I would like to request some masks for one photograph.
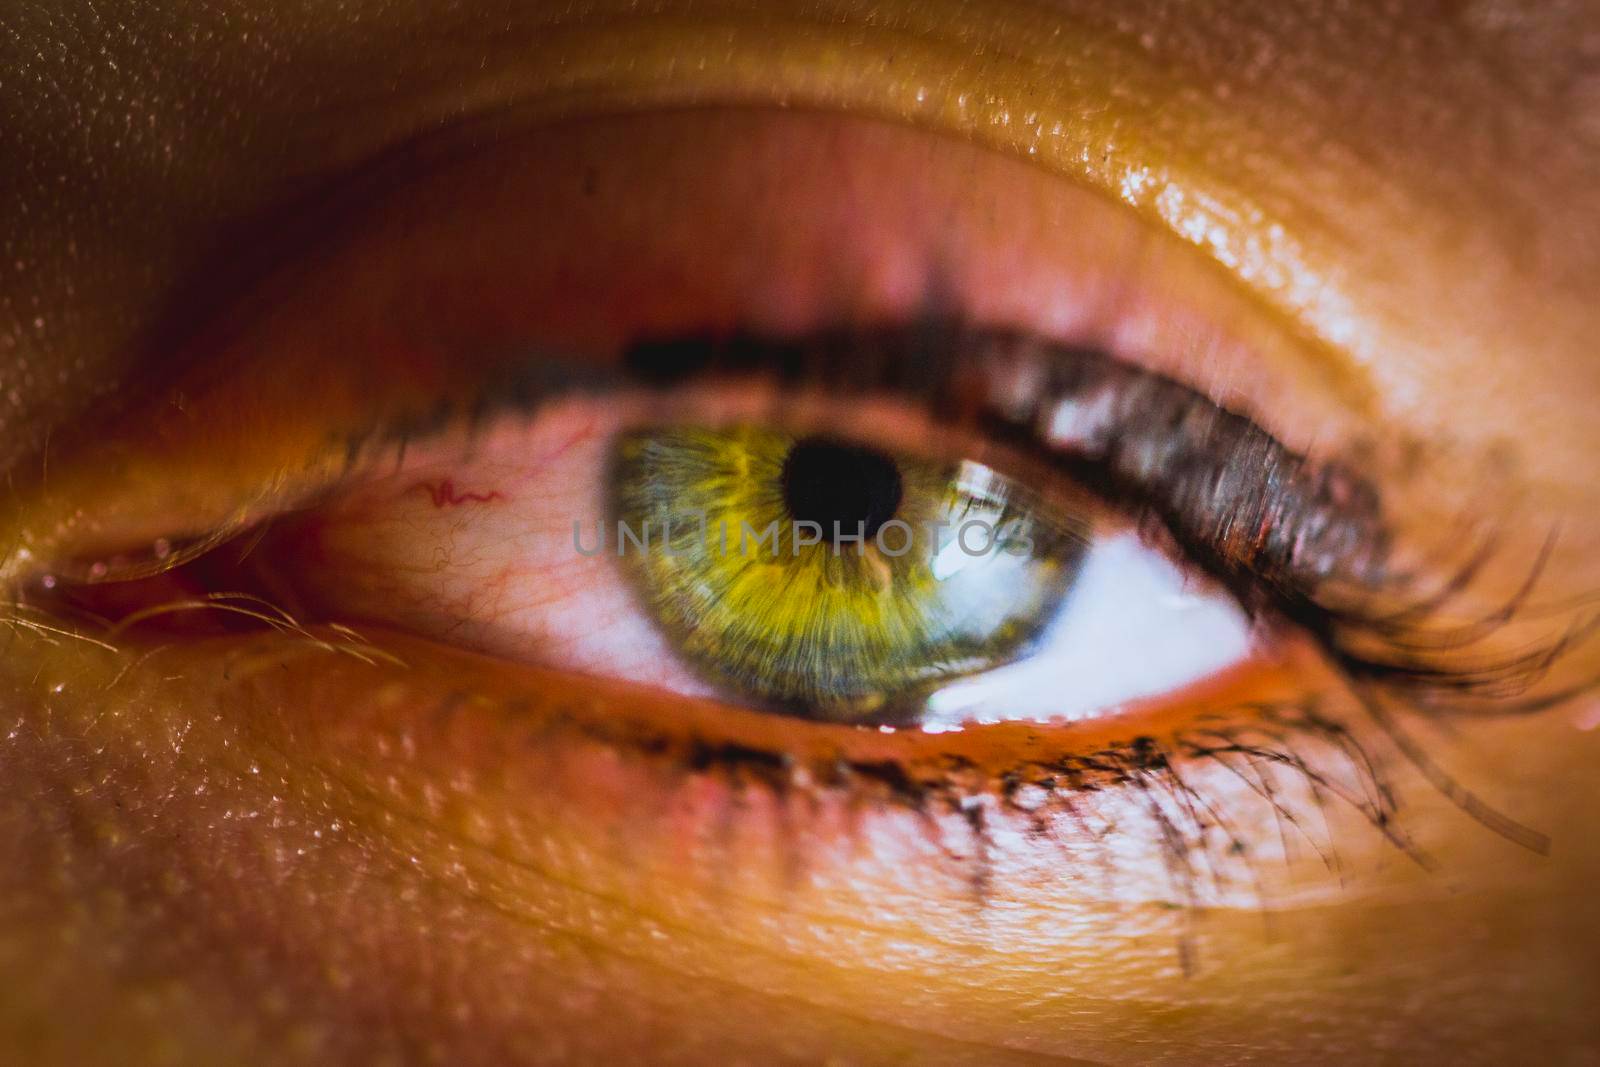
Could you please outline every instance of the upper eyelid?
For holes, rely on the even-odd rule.
[[[174,291],[193,290],[207,306],[249,305],[256,296],[255,286],[278,269],[308,253],[320,239],[345,232],[355,208],[388,194],[418,170],[447,165],[502,141],[511,142],[555,117],[571,114],[566,103],[554,110],[533,93],[502,100],[486,101],[452,114],[449,119],[379,141],[354,155],[310,166],[295,178],[299,190],[292,199],[257,210],[246,225],[236,221],[218,229],[230,239],[223,256],[206,256],[188,277],[178,279]],[[1218,256],[1221,223],[1213,218],[1209,232],[1198,237],[1181,218],[1154,211],[1139,211],[1143,224],[1197,250],[1223,268],[1231,284],[1293,338],[1294,347],[1324,372],[1320,385],[1339,390],[1342,402],[1365,409],[1371,402],[1371,384],[1338,344],[1304,331],[1293,314],[1286,314],[1272,295],[1247,279],[1263,272],[1230,256]],[[147,362],[131,366],[120,387],[137,393],[147,386],[139,376],[153,371],[163,376],[184,369],[163,361],[193,341],[194,323],[191,301],[170,299],[144,328],[135,356]],[[1091,158],[1097,150],[1087,142],[1082,149],[1066,151],[1055,167],[1044,168],[1067,183],[1095,191],[1112,207],[1126,207],[1116,185],[1124,170],[1148,171],[1151,164],[1124,163],[1112,173],[1070,161]],[[652,103],[647,92],[625,110],[603,105],[592,112],[595,118],[679,113],[685,105],[675,102]],[[1018,156],[1012,147],[981,136],[982,128],[963,131],[962,138],[1001,155]],[[834,111],[826,103],[785,100],[782,112],[793,114],[812,106],[819,115]],[[716,109],[760,111],[770,107],[754,99]],[[1280,238],[1270,243],[1280,249],[1294,243]],[[1341,304],[1337,312],[1348,319],[1351,310]],[[1189,198],[1200,203],[1216,199],[1202,195]],[[246,256],[236,254],[240,243],[249,247]],[[1046,162],[1030,151],[1030,162]],[[1333,291],[1325,284],[1317,284],[1318,291]]]
[[[1096,491],[1117,503],[1153,510],[1187,549],[1200,541],[1217,542],[1217,526],[1242,527],[1203,564],[1231,569],[1235,581],[1252,577],[1304,597],[1321,581],[1338,581],[1350,589],[1382,584],[1389,542],[1377,485],[1336,461],[1315,462],[1290,450],[1245,416],[1226,410],[1187,386],[1097,349],[1061,344],[1010,329],[984,327],[949,318],[775,338],[735,335],[640,340],[623,353],[620,369],[540,359],[511,362],[486,382],[467,416],[475,423],[503,409],[524,412],[569,389],[642,384],[664,387],[720,375],[765,373],[793,386],[833,389],[844,395],[885,391],[921,402],[935,417],[977,423],[982,431],[1024,441],[1054,456],[1078,458],[1073,474],[1098,471]],[[448,420],[442,408],[420,419],[395,422],[376,434],[387,445],[399,445]],[[1101,424],[1074,426],[1077,440],[1062,439],[1061,415],[1070,407],[1085,408],[1101,404]],[[353,452],[369,446],[366,440],[355,440]]]

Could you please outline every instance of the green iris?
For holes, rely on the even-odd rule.
[[[798,437],[744,425],[730,429],[670,428],[629,433],[619,439],[610,483],[619,552],[652,616],[687,660],[723,689],[797,713],[839,721],[885,721],[913,714],[927,694],[951,678],[987,671],[1021,655],[1055,614],[1081,562],[1086,530],[1022,487],[981,464],[925,462],[830,438]]]

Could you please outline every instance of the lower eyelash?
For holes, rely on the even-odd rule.
[[[1379,739],[1459,809],[1505,839],[1536,853],[1548,852],[1549,839],[1493,808],[1444,772],[1405,731],[1387,702],[1398,698],[1374,680],[1347,671],[1337,687],[1286,702],[1252,705],[1206,716],[1160,740],[1138,734],[1121,743],[1046,761],[1029,760],[998,770],[953,757],[910,763],[837,759],[800,762],[781,752],[692,738],[675,741],[663,735],[606,736],[603,740],[662,757],[691,776],[715,775],[736,793],[759,787],[786,803],[800,795],[844,796],[850,804],[895,807],[917,814],[947,856],[964,866],[975,906],[982,907],[992,876],[989,863],[996,827],[1006,821],[1023,823],[1032,837],[1075,856],[1096,843],[1095,808],[1106,796],[1134,797],[1143,808],[1153,844],[1163,857],[1172,900],[1191,909],[1225,895],[1240,878],[1253,883],[1258,904],[1268,904],[1256,866],[1256,846],[1231,828],[1230,804],[1192,783],[1189,768],[1218,767],[1245,788],[1248,803],[1264,804],[1279,827],[1279,848],[1287,861],[1297,839],[1316,853],[1331,874],[1341,875],[1342,861],[1327,812],[1336,806],[1355,812],[1388,844],[1427,870],[1436,865],[1403,825],[1401,798],[1372,743]],[[1179,950],[1186,967],[1194,966],[1193,946],[1186,943]],[[961,827],[959,840],[949,839],[949,824]],[[1400,693],[1401,710],[1418,710]]]
[[[1253,863],[1251,844],[1233,829],[1220,800],[1189,782],[1184,766],[1215,765],[1246,786],[1251,797],[1269,807],[1284,834],[1296,834],[1334,874],[1340,870],[1339,850],[1324,816],[1320,839],[1306,815],[1337,804],[1356,812],[1390,844],[1427,869],[1434,863],[1402,827],[1399,800],[1381,761],[1347,724],[1325,710],[1327,696],[1309,693],[1295,701],[1256,704],[1210,713],[1161,742],[1149,735],[1045,760],[1028,758],[995,770],[949,754],[910,761],[852,759],[838,754],[802,760],[778,752],[708,739],[566,721],[591,739],[656,758],[690,776],[713,775],[734,792],[759,788],[786,802],[801,796],[843,798],[847,804],[898,808],[922,816],[949,856],[966,864],[979,906],[991,877],[985,860],[997,820],[1008,817],[1025,823],[1031,836],[1064,844],[1061,823],[1067,824],[1072,844],[1092,844],[1098,836],[1090,826],[1097,799],[1137,793],[1163,833],[1158,842],[1167,858],[1173,898],[1193,907],[1224,892],[1223,865]],[[939,816],[954,817],[969,832],[967,842],[942,840]],[[1296,850],[1284,840],[1286,859]]]

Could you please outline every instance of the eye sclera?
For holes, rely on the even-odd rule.
[[[594,530],[614,514],[607,479],[616,442],[634,427],[705,418],[715,411],[737,428],[763,410],[773,431],[803,435],[821,428],[866,442],[938,439],[931,455],[956,459],[970,446],[1001,471],[1008,469],[1006,448],[938,422],[906,402],[789,406],[780,394],[748,384],[732,387],[714,385],[551,399],[524,417],[505,416],[470,433],[458,432],[407,445],[404,457],[271,532],[250,558],[274,571],[273,585],[298,616],[381,623],[506,658],[699,695],[747,701],[762,688],[693,670],[675,648],[683,632],[661,623],[646,587],[628,579],[621,538],[602,554]],[[1242,658],[1253,644],[1250,624],[1220,589],[1198,596],[1224,610],[1204,623],[1221,629],[1209,652],[1177,676],[1157,672],[1123,692],[1103,692],[1099,708],[1078,701],[1071,713],[1082,715],[1183,684]],[[1025,513],[1067,515],[1103,536],[1118,525],[1114,516],[1063,478],[1037,468]],[[1131,586],[1145,610],[1146,665],[1181,634],[1181,615],[1156,603],[1143,580]],[[1029,642],[1056,616],[1063,573],[1047,580],[1036,607],[1006,607],[1021,626],[1014,636]],[[1171,596],[1193,581],[1149,547],[1134,547],[1135,575],[1153,566],[1174,574]],[[915,722],[902,704],[882,718],[872,701],[869,722]],[[923,670],[909,652],[888,658],[896,673]],[[1055,714],[1043,697],[1026,706],[1029,717],[1049,719]],[[847,670],[849,684],[871,684],[877,667]],[[1048,562],[1056,552],[1042,525],[1034,535]],[[938,673],[969,673],[1013,658],[1007,651],[997,660]],[[734,611],[735,619],[770,610],[766,601]],[[1008,713],[987,700],[971,707],[1002,718]],[[996,538],[994,558],[1009,560]],[[776,574],[793,576],[784,559]],[[1014,470],[1030,470],[1019,454]]]

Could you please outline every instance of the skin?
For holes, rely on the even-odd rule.
[[[1600,930],[1588,905],[1600,867],[1593,699],[1572,699],[1542,714],[1428,731],[1453,775],[1553,840],[1548,856],[1490,834],[1391,752],[1387,769],[1432,871],[1409,862],[1350,812],[1332,814],[1344,866],[1332,879],[1312,855],[1268,865],[1266,899],[1225,898],[1196,918],[1174,903],[1154,852],[1134,850],[1114,893],[1059,875],[1005,823],[982,894],[943,843],[969,847],[959,816],[939,816],[936,836],[890,804],[847,833],[848,812],[823,795],[793,848],[780,809],[761,799],[719,829],[731,787],[715,777],[685,782],[661,762],[571,724],[715,716],[718,731],[802,753],[835,743],[866,760],[905,739],[795,737],[786,724],[720,709],[664,712],[639,695],[385,636],[409,671],[284,637],[111,650],[19,627],[6,648],[0,702],[9,723],[0,759],[0,1045],[21,1062],[929,1062],[1579,1062],[1595,1054]],[[778,103],[876,117],[999,151],[1162,232],[1293,343],[1299,392],[1338,394],[1342,423],[1426,443],[1428,501],[1444,511],[1489,499],[1527,535],[1480,596],[1504,600],[1551,523],[1562,530],[1542,588],[1570,599],[1595,589],[1597,364],[1590,358],[1600,278],[1596,18],[1579,8],[1461,6],[1396,13],[1273,4],[982,5],[669,5],[647,18],[619,3],[535,9],[478,0],[451,13],[316,4],[22,13],[1,38],[0,184],[8,211],[0,285],[0,370],[9,393],[0,431],[23,529],[53,508],[101,509],[142,452],[95,452],[140,435],[138,420],[84,424],[111,393],[178,375],[208,310],[262,273],[240,249],[315,202],[336,179],[447,129],[489,148],[528,123],[681,104]],[[207,500],[229,493],[218,470],[148,466]],[[1264,412],[1273,402],[1243,364],[1233,394]],[[1094,749],[1117,729],[1093,726],[1053,743]],[[1274,837],[1270,810],[1240,808],[1247,832]],[[463,676],[473,696],[447,716],[437,710]],[[1186,937],[1198,954],[1186,975],[1174,947]],[[998,750],[1025,737],[958,741]]]

